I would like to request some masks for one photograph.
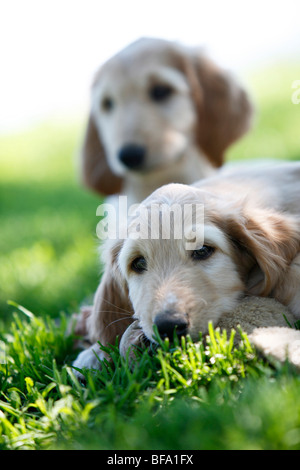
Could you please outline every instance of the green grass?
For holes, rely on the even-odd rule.
[[[2,222],[0,240],[0,308],[3,317],[9,316],[11,309],[7,304],[7,300],[11,299],[36,312],[50,314],[55,317],[60,310],[69,311],[77,309],[79,303],[90,297],[97,284],[99,268],[96,252],[96,207],[100,202],[99,198],[85,191],[77,181],[76,152],[80,144],[79,125],[67,126],[59,128],[49,124],[45,124],[28,132],[16,136],[12,135],[0,138],[0,209]]]
[[[264,69],[250,73],[245,78],[245,82],[254,103],[255,114],[251,131],[243,138],[232,146],[229,152],[229,159],[234,160],[246,159],[249,160],[265,158],[270,158],[276,160],[300,160],[300,154],[299,132],[300,126],[300,104],[297,105],[292,103],[292,93],[296,90],[292,88],[293,82],[300,77],[300,68],[299,63],[285,63],[277,64],[275,63]]]
[[[0,383],[0,449],[123,449],[145,450],[162,449],[298,449],[300,444],[300,416],[299,395],[300,377],[286,366],[270,366],[259,359],[249,343],[246,335],[242,334],[239,346],[234,348],[233,341],[234,333],[230,336],[211,327],[206,346],[202,340],[195,344],[187,338],[171,348],[167,341],[161,344],[157,352],[137,351],[135,362],[130,366],[127,360],[120,357],[116,347],[109,348],[112,362],[106,364],[101,372],[85,371],[86,387],[78,382],[69,365],[75,353],[72,349],[73,336],[66,336],[67,318],[61,315],[59,324],[55,324],[51,318],[44,319],[32,316],[28,319],[15,315],[9,333],[1,334],[2,356]]]
[[[245,335],[239,347],[234,347],[231,338],[211,329],[209,344],[187,342],[174,348],[162,342],[160,351],[151,355],[141,350],[133,368],[112,348],[112,363],[96,374],[86,372],[87,385],[83,386],[75,378],[70,365],[76,354],[73,348],[73,336],[66,333],[69,314],[78,310],[80,304],[91,300],[100,277],[96,234],[98,197],[83,189],[78,182],[76,156],[82,138],[83,122],[59,124],[46,123],[21,133],[0,137],[0,207],[1,219],[0,244],[0,449],[296,449],[300,449],[300,424],[299,375],[288,366],[263,361],[250,346]],[[300,105],[292,105],[291,98],[293,81],[299,78],[300,68],[290,64],[282,67],[274,66],[246,78],[257,106],[257,117],[252,131],[229,150],[228,159],[233,161],[259,158],[300,159]],[[18,312],[10,300],[23,306],[26,314]]]

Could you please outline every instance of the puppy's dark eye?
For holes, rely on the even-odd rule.
[[[110,111],[112,110],[114,106],[114,102],[112,98],[110,97],[104,97],[101,103],[101,108],[105,111]]]
[[[204,245],[203,246],[203,247],[197,250],[195,250],[192,252],[192,256],[193,260],[205,260],[211,256],[214,252],[215,250],[216,249],[210,246]]]
[[[154,85],[150,88],[149,93],[149,95],[152,100],[157,102],[161,102],[167,99],[172,95],[173,91],[173,89],[168,85]]]
[[[139,274],[147,270],[147,263],[144,257],[140,256],[133,260],[131,264],[131,269],[137,273],[139,273]]]

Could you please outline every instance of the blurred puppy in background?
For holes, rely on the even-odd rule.
[[[205,57],[199,49],[184,47],[169,41],[159,39],[143,38],[128,46],[104,64],[96,74],[92,87],[90,113],[82,153],[82,178],[85,185],[91,189],[105,196],[121,193],[128,196],[128,204],[139,203],[158,187],[169,182],[190,183],[210,175],[216,169],[222,165],[226,148],[240,137],[248,130],[252,113],[252,108],[246,92],[231,76]]]

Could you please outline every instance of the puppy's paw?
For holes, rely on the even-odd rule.
[[[139,347],[143,345],[144,334],[139,325],[138,321],[134,321],[127,329],[124,333],[121,339],[119,347],[120,354],[125,358],[129,349],[131,349],[129,356],[132,360],[134,357],[134,350],[131,348],[135,346]]]
[[[75,360],[72,365],[73,367],[73,371],[76,377],[82,380],[84,380],[83,374],[74,368],[83,369],[88,369],[101,370],[101,360],[105,359],[105,354],[100,348],[99,344],[95,343],[87,349],[83,351],[79,354]]]
[[[249,337],[250,340],[261,353],[266,356],[272,357],[281,362],[288,361],[292,364],[300,371],[300,331],[285,327],[267,327],[265,328],[256,328]]]

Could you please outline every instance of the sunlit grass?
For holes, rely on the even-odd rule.
[[[249,73],[246,78],[246,83],[254,102],[255,110],[255,115],[251,132],[246,135],[242,140],[233,145],[228,154],[229,158],[234,160],[245,159],[249,160],[256,159],[296,160],[300,159],[300,145],[299,140],[300,118],[300,104],[293,104],[292,99],[292,94],[295,90],[292,87],[293,82],[300,78],[300,68],[299,63],[273,64],[260,70],[255,72]]]
[[[76,167],[77,155],[81,141],[82,131],[79,125],[66,126],[62,129],[47,124],[26,133],[15,136],[8,136],[0,139],[0,152],[3,157],[0,163],[0,185],[1,217],[2,223],[0,239],[0,308],[3,316],[7,317],[11,309],[7,304],[7,300],[14,300],[32,310],[53,315],[62,310],[68,311],[78,309],[78,305],[90,297],[95,289],[98,281],[100,271],[97,253],[96,222],[96,207],[100,203],[100,199],[84,190],[80,184]]]
[[[277,449],[300,448],[300,419],[298,394],[300,377],[286,367],[272,368],[257,357],[246,336],[241,333],[239,346],[234,346],[233,337],[211,327],[206,344],[201,340],[195,343],[186,338],[171,347],[167,341],[161,342],[157,352],[137,351],[134,364],[121,357],[116,347],[106,349],[111,356],[111,363],[106,363],[101,371],[95,372],[85,371],[86,385],[81,384],[74,375],[70,366],[75,353],[72,348],[73,335],[66,335],[67,319],[63,314],[57,324],[50,318],[43,319],[25,311],[25,315],[15,315],[9,333],[1,333],[0,339],[0,449],[184,449]]]

